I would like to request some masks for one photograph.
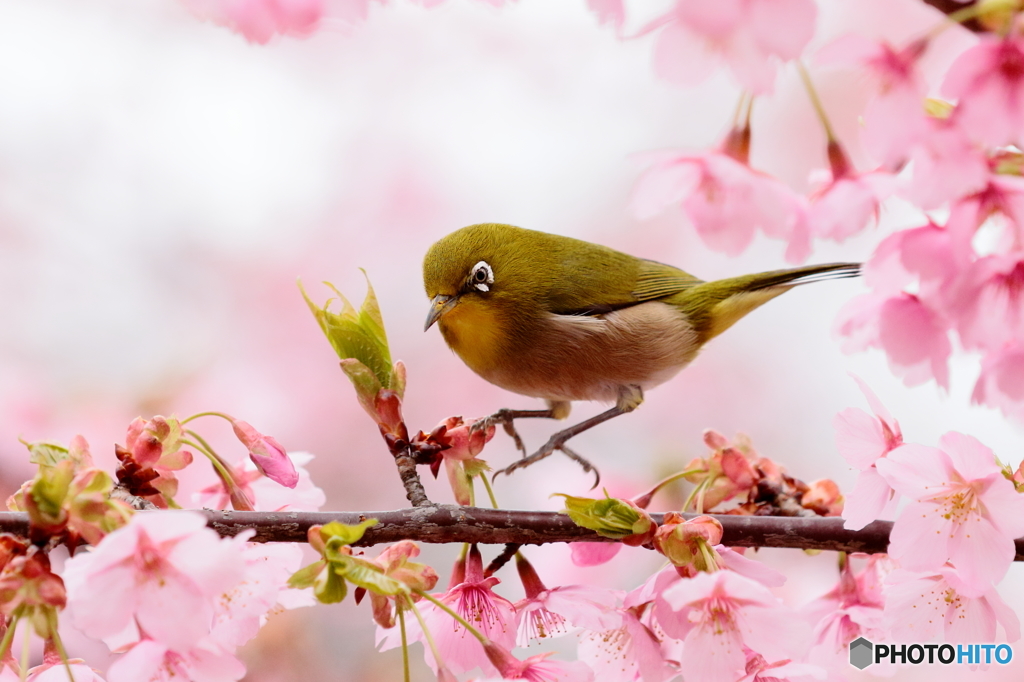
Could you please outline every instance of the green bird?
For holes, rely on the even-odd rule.
[[[437,323],[448,346],[480,377],[507,390],[547,401],[547,410],[502,410],[476,424],[480,427],[502,422],[525,456],[499,473],[511,473],[559,450],[579,462],[588,471],[596,471],[591,464],[564,445],[570,438],[598,424],[638,408],[646,391],[670,379],[693,360],[702,347],[751,311],[793,287],[810,282],[860,275],[860,263],[834,263],[779,270],[707,282],[672,266],[634,256],[582,240],[496,223],[469,225],[446,236],[431,246],[423,260],[424,283],[431,305],[424,330]],[[567,418],[572,400],[615,402],[613,408],[556,433],[536,452],[528,456],[514,428],[513,419],[526,417]]]

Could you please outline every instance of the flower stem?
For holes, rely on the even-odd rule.
[[[829,143],[835,143],[837,139],[821,100],[806,68],[801,61],[797,61],[796,65],[809,98],[823,128]]]
[[[51,639],[57,651],[68,676],[69,682],[75,682],[73,674],[71,670],[67,654],[57,629],[53,629],[51,633]]]
[[[404,677],[403,675],[404,682],[410,682],[410,668],[408,646],[406,627],[405,624],[404,609],[397,607],[397,612],[400,628],[402,647],[403,669]]]
[[[235,503],[236,498],[232,491],[237,491],[240,495],[245,496],[244,492],[238,486],[227,464],[199,434],[190,429],[185,432],[196,440],[192,442],[183,438],[181,442],[201,452],[209,459],[219,478],[223,481],[232,501],[232,506],[241,511],[253,511],[252,501],[247,499],[239,502],[247,503],[248,509],[240,509]]]
[[[0,660],[4,659],[10,651],[14,634],[21,617],[20,610],[16,610],[12,617],[11,621],[8,625],[3,637],[0,641]]]
[[[429,629],[418,610],[416,604],[412,603],[411,609],[416,617],[423,632],[428,645],[434,657],[437,667],[439,668],[444,664]]]
[[[468,630],[480,643],[485,645],[489,643],[489,639],[471,625],[455,611],[424,591],[420,590],[414,590],[417,594],[431,602],[454,618],[460,624]]]
[[[223,413],[215,411],[208,411],[195,414],[181,420],[179,423],[183,425],[198,418],[206,416],[216,416],[226,420],[232,423],[233,418]]]
[[[632,498],[632,501],[640,507],[646,509],[654,495],[667,485],[686,476],[701,472],[701,469],[687,469],[669,476],[656,483],[650,490],[643,494]]]
[[[491,502],[493,508],[497,509],[500,508],[496,500],[496,498],[491,485],[486,474],[480,474],[479,477],[483,484]]]
[[[20,678],[21,682],[25,682],[30,660],[30,634],[31,630],[29,628],[23,635],[22,650],[20,664]]]

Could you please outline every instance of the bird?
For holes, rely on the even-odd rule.
[[[702,347],[751,311],[793,287],[811,282],[858,276],[862,267],[857,263],[832,263],[783,269],[706,282],[676,267],[574,238],[497,223],[483,223],[462,227],[430,246],[423,261],[424,286],[430,305],[424,331],[436,324],[449,348],[476,374],[491,383],[514,393],[545,400],[548,409],[526,410],[503,409],[473,424],[475,429],[501,423],[524,456],[496,474],[509,474],[560,451],[600,478],[595,467],[565,444],[570,438],[601,423],[636,409],[644,400],[644,393],[672,378],[695,358]],[[574,401],[598,401],[615,403],[609,410],[555,433],[539,450],[529,455],[514,428],[515,418],[567,419]]]

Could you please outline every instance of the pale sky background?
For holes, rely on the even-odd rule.
[[[19,438],[64,440],[81,432],[106,464],[133,416],[221,410],[245,419],[292,449],[314,452],[313,477],[327,492],[329,509],[366,510],[405,507],[404,495],[374,425],[363,414],[294,284],[300,276],[316,300],[327,298],[320,280],[331,280],[354,301],[362,300],[364,267],[377,290],[394,353],[410,368],[405,413],[411,429],[429,429],[448,415],[479,416],[504,406],[530,408],[535,402],[489,386],[448,351],[436,330],[421,332],[427,306],[420,275],[421,257],[432,241],[468,223],[501,222],[584,238],[682,267],[705,279],[783,267],[784,245],[761,238],[740,258],[728,258],[705,249],[678,210],[642,223],[628,213],[629,192],[642,167],[632,154],[666,147],[707,148],[724,132],[739,92],[726,74],[686,91],[657,80],[650,67],[650,40],[620,41],[577,1],[526,0],[500,10],[463,0],[428,11],[397,0],[354,28],[329,24],[311,38],[252,45],[226,29],[199,22],[174,0],[0,0],[0,475],[9,494],[30,473]],[[844,356],[831,330],[840,306],[866,289],[858,280],[803,287],[758,310],[708,347],[677,379],[649,393],[641,409],[576,439],[576,448],[600,467],[612,492],[631,495],[703,452],[702,429],[748,433],[757,448],[806,482],[828,476],[848,490],[855,477],[836,452],[831,419],[843,408],[868,407],[848,373],[864,378],[899,421],[907,440],[932,445],[949,429],[971,433],[1014,465],[1021,459],[1024,431],[993,410],[969,405],[978,357],[957,354],[948,396],[931,383],[909,389],[890,374],[880,351]],[[397,655],[374,656],[368,608],[348,605],[280,616],[247,650],[254,680],[286,680],[331,671],[334,680],[398,679]],[[823,158],[822,137],[793,72],[784,71],[776,95],[756,106],[753,163],[800,187]],[[823,2],[816,45],[851,28],[899,39],[931,26],[937,16],[911,1]],[[566,459],[554,457],[497,485],[504,507],[557,509],[550,492],[584,493],[591,481]],[[800,604],[829,589],[834,555],[811,557],[764,551],[763,557],[792,576],[786,594]],[[842,245],[818,244],[809,262],[865,259],[884,234],[918,220],[905,205],[888,205],[881,225]],[[819,86],[844,138],[852,143],[863,82],[849,74],[820,72]],[[592,573],[632,589],[659,560],[638,550]],[[549,585],[579,577],[562,546],[534,551]],[[503,467],[516,455],[511,443],[499,434],[484,457]],[[971,38],[952,30],[931,63],[938,67]],[[1000,589],[1019,614],[1024,611],[1018,566]],[[209,423],[210,435],[231,458],[242,456],[222,425]],[[523,426],[529,444],[539,445],[552,432],[551,424]],[[449,548],[427,548],[440,574],[446,577]],[[578,405],[572,418],[588,417],[604,406]],[[434,499],[451,501],[443,486],[427,483]],[[514,600],[519,590],[510,572],[505,585]]]

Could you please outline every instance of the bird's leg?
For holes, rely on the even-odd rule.
[[[626,386],[621,388],[616,405],[608,410],[577,424],[556,433],[536,452],[495,473],[495,477],[502,473],[509,475],[514,471],[530,465],[552,454],[555,450],[559,450],[582,466],[585,472],[593,472],[595,476],[594,488],[600,481],[600,474],[590,462],[565,446],[565,442],[582,432],[622,414],[635,410],[643,401],[643,394],[640,386]]]
[[[523,457],[527,456],[526,448],[514,425],[514,419],[533,418],[563,419],[568,416],[570,404],[558,402],[549,401],[549,409],[543,410],[518,410],[503,408],[492,414],[473,423],[471,427],[471,432],[483,430],[500,423],[507,434],[513,439],[517,449],[523,453]]]

